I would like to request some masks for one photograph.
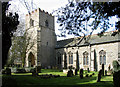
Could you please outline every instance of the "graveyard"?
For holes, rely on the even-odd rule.
[[[32,86],[30,87],[37,86],[59,86],[64,85],[62,86],[67,85],[73,86],[88,87],[97,87],[95,86],[102,87],[113,87],[113,75],[109,75],[105,76],[107,75],[101,77],[101,81],[99,82],[97,82],[98,74],[98,72],[91,71],[89,72],[86,70],[83,71],[83,78],[81,79],[79,74],[79,70],[77,73],[79,75],[75,75],[73,72],[73,76],[68,77],[66,72],[64,74],[62,70],[52,69],[41,69],[41,73],[37,73],[39,74],[36,76],[32,76],[32,73],[11,73],[11,75],[3,75],[2,78],[3,79],[2,82],[5,87],[7,87],[11,85],[12,86],[21,87]]]

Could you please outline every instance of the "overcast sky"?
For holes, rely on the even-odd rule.
[[[39,8],[48,12],[48,13],[52,13],[54,11],[52,10],[57,10],[58,8],[63,7],[68,3],[68,0],[24,0],[29,2],[29,6],[34,8],[31,9],[35,9]],[[11,5],[9,9],[11,11],[16,12],[17,11],[20,15],[20,17],[24,19],[25,15],[25,13],[26,15],[28,11],[27,10],[25,7],[24,3],[23,2],[22,4],[23,0],[14,0],[10,1]],[[113,29],[112,26],[110,30],[109,28],[109,31],[114,29],[114,27],[115,29],[114,24],[116,20],[119,20],[114,17],[110,19],[110,20],[113,25]],[[57,35],[59,32],[57,29],[60,27],[58,25],[55,21],[55,30]],[[61,37],[57,38],[58,40],[65,39],[65,38],[59,38]],[[67,38],[70,38],[74,36],[68,36]],[[31,4],[32,2],[30,1],[33,1],[32,7]],[[95,33],[98,31],[93,32]]]

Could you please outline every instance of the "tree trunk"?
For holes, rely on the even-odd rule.
[[[8,53],[11,46],[11,37],[6,38],[5,39],[3,35],[2,40],[2,69],[3,69],[5,65],[8,58]]]

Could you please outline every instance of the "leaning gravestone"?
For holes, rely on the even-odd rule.
[[[120,66],[118,62],[119,61],[113,61],[113,70],[114,68],[113,72],[114,71],[113,75],[113,79],[114,87],[120,87]]]
[[[102,73],[102,68],[98,73],[97,82],[100,82]]]
[[[83,76],[83,69],[80,69],[80,77],[82,80]]]

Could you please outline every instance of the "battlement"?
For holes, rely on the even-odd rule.
[[[52,16],[54,16],[50,13],[46,12],[46,11],[39,8],[37,9],[36,9],[28,14],[25,15],[28,16],[35,13],[39,11],[49,15]]]

